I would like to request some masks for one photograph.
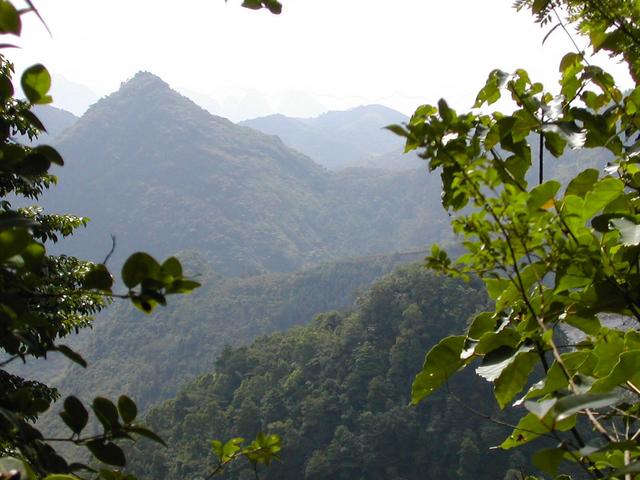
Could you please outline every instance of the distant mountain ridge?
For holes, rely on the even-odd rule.
[[[50,105],[34,105],[31,110],[46,127],[46,131],[40,133],[39,137],[30,142],[27,136],[18,135],[16,139],[18,142],[30,145],[45,144],[49,144],[54,143],[59,136],[74,124],[79,119],[76,115],[63,109],[57,108]]]
[[[213,115],[179,94],[153,74],[142,72],[121,86],[120,90],[94,104],[85,115],[61,136],[57,144],[67,163],[57,172],[60,184],[43,199],[49,210],[89,216],[92,222],[57,249],[101,261],[111,247],[110,234],[116,235],[117,247],[112,263],[118,263],[125,255],[142,248],[157,256],[167,256],[178,250],[194,249],[206,254],[218,272],[237,276],[272,271],[292,271],[312,262],[419,247],[443,236],[447,216],[434,206],[439,200],[438,180],[421,171],[399,172],[366,171],[329,173],[308,157],[293,150],[278,139]]]
[[[407,170],[419,165],[414,155],[401,156],[403,148],[403,142],[401,138],[383,128],[388,125],[402,123],[408,121],[408,116],[382,105],[366,105],[343,111],[331,111],[314,118],[293,118],[278,114],[244,121],[239,123],[265,133],[279,136],[286,144],[307,155],[330,170],[338,170],[351,167],[365,166],[395,170]]]

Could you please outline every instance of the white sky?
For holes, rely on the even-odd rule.
[[[328,109],[341,109],[369,103],[380,103],[410,114],[417,105],[446,97],[456,108],[467,109],[492,68],[527,68],[533,78],[552,85],[556,80],[559,58],[573,47],[559,28],[542,47],[544,32],[527,12],[516,13],[510,0],[285,0],[281,16],[240,8],[240,0],[101,0],[35,0],[53,33],[52,38],[34,18],[26,22],[20,51],[9,53],[20,69],[32,63],[43,62],[51,71],[103,95],[110,93],[139,70],[152,71],[181,92],[208,97],[220,105],[220,111],[236,108],[235,118],[251,115],[233,102],[248,94],[254,105],[265,104],[253,113],[264,114],[279,111],[292,115],[312,115]]]

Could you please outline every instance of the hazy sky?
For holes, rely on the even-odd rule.
[[[491,69],[498,67],[507,70],[522,67],[529,70],[533,78],[549,83],[555,82],[558,63],[562,53],[571,49],[569,41],[559,29],[541,46],[545,30],[534,24],[530,15],[511,9],[512,0],[285,0],[283,15],[275,16],[265,11],[252,11],[240,7],[240,0],[90,0],[39,0],[35,1],[53,33],[52,37],[33,18],[25,24],[21,51],[11,53],[19,68],[42,61],[51,71],[103,95],[111,92],[140,69],[159,75],[173,87],[209,105],[210,109],[238,110],[237,117],[281,111],[288,114],[301,115],[371,103],[381,103],[409,114],[418,105],[445,97],[458,108],[467,108]],[[255,112],[241,110],[252,105]],[[247,95],[244,108],[240,101]]]

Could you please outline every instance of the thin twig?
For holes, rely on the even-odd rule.
[[[16,360],[17,359],[22,357],[19,355],[15,355],[0,363],[0,368],[4,367],[9,364]]]
[[[112,241],[112,245],[110,250],[101,264],[106,265],[110,258],[113,254],[116,248],[116,239],[115,235],[111,234],[110,236]]]

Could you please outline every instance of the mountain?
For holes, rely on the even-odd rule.
[[[391,172],[361,169],[337,173],[328,172],[309,158],[293,150],[276,138],[212,115],[169,88],[160,78],[148,73],[139,73],[118,91],[94,104],[85,115],[61,136],[57,145],[65,159],[65,166],[58,171],[59,185],[45,196],[43,202],[50,210],[91,217],[89,226],[55,247],[57,251],[102,261],[111,248],[111,233],[116,237],[116,252],[111,261],[115,269],[125,256],[141,248],[160,258],[189,248],[202,252],[220,274],[243,275],[274,271],[292,271],[304,265],[337,258],[403,250],[443,238],[448,231],[446,215],[434,206],[439,202],[438,179],[423,171]]]
[[[46,137],[39,139],[45,142],[49,142],[53,141],[65,131],[73,125],[78,120],[77,116],[70,112],[62,109],[47,105],[39,106],[37,105],[33,107],[33,111],[47,128]]]
[[[383,127],[408,121],[408,117],[401,113],[380,105],[367,105],[344,111],[331,111],[314,118],[293,118],[277,114],[245,121],[239,123],[265,133],[278,136],[287,144],[312,158],[328,169],[335,170],[358,166],[370,166],[395,170],[405,170],[415,168],[419,164],[414,154],[400,158],[403,150],[403,142],[401,138],[386,130]]]
[[[54,378],[47,378],[63,391],[89,398],[97,392],[108,396],[123,393],[131,395],[142,409],[173,396],[186,381],[210,370],[216,358],[226,345],[245,345],[259,336],[306,323],[321,312],[352,307],[357,299],[378,278],[390,272],[399,265],[421,258],[425,252],[367,257],[323,264],[294,273],[270,274],[244,278],[227,278],[216,274],[203,256],[195,252],[184,252],[179,255],[185,266],[203,284],[191,296],[172,298],[167,308],[162,308],[149,317],[125,302],[115,305],[94,322],[93,331],[78,340],[76,346],[91,366],[86,370],[67,362]]]
[[[148,443],[138,444],[131,466],[140,479],[173,479],[204,477],[214,463],[210,439],[251,438],[259,431],[279,434],[283,438],[282,461],[259,469],[260,478],[271,480],[340,480],[363,479],[418,480],[426,477],[483,480],[503,478],[510,467],[527,468],[522,453],[488,449],[508,436],[509,430],[470,413],[457,402],[475,406],[491,415],[491,387],[470,372],[451,381],[447,392],[440,392],[418,407],[408,406],[411,383],[424,358],[424,353],[440,339],[463,328],[471,314],[484,306],[486,298],[479,286],[437,277],[419,265],[404,267],[377,282],[351,312],[330,312],[318,316],[311,325],[259,338],[249,346],[225,349],[215,363],[215,369],[185,386],[176,397],[152,409],[145,421],[168,442],[168,450]],[[224,477],[235,480],[253,478],[251,466],[239,464]]]
[[[75,115],[80,116],[84,114],[88,108],[101,97],[88,87],[84,85],[74,82],[58,74],[54,74],[52,80],[51,93],[56,107],[72,112]]]
[[[55,142],[57,137],[73,125],[79,119],[74,114],[65,110],[48,105],[36,105],[32,107],[32,111],[46,127],[46,132],[42,132],[37,139],[32,142],[25,136],[18,136],[18,141],[25,144],[38,144],[45,143],[49,144]]]
[[[72,394],[89,401],[97,395],[113,398],[125,393],[135,400],[142,411],[176,395],[184,384],[212,369],[218,356],[226,347],[246,345],[259,336],[305,324],[320,312],[353,307],[360,295],[378,278],[390,272],[397,266],[421,258],[424,252],[366,257],[324,264],[294,273],[278,273],[245,278],[227,278],[216,274],[203,256],[195,252],[183,252],[179,256],[187,271],[203,283],[190,297],[172,298],[168,307],[158,310],[150,317],[126,303],[117,303],[97,318],[91,330],[66,341],[88,361],[89,369],[80,368],[60,355],[46,360],[35,360],[23,365],[17,363],[9,366],[9,370],[35,380],[44,380],[53,385],[64,395]],[[59,404],[38,420],[39,427],[55,436],[64,435],[67,431],[58,417]],[[84,460],[85,451],[63,447],[66,453]]]

